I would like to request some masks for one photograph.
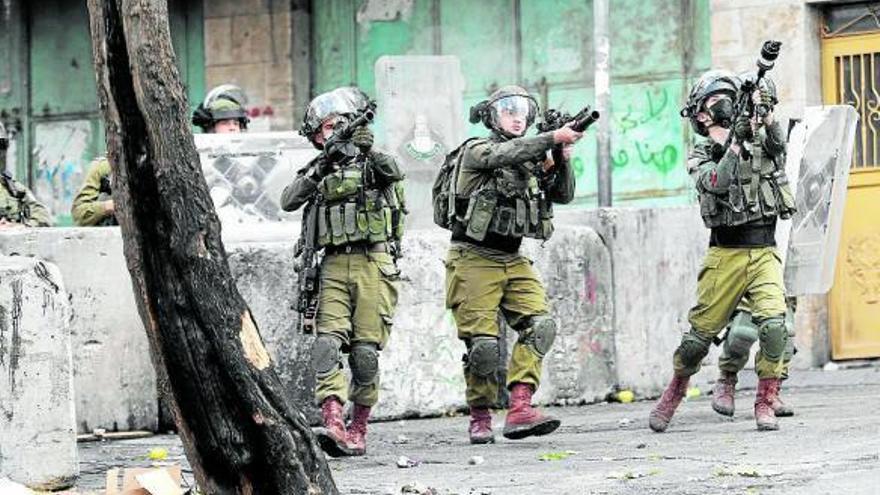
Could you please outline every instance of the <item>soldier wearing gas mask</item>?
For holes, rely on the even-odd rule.
[[[357,88],[345,87],[317,96],[309,105],[300,131],[322,153],[297,173],[295,180],[282,192],[281,205],[285,211],[294,211],[305,205],[316,212],[316,245],[323,250],[316,322],[317,337],[312,348],[312,365],[316,375],[316,401],[321,407],[324,430],[318,433],[319,444],[331,457],[365,455],[368,417],[379,395],[379,353],[387,343],[397,302],[399,272],[395,262],[396,246],[401,238],[405,212],[402,189],[403,175],[393,157],[372,149],[374,136],[367,126],[358,126],[350,139],[338,142],[334,136],[368,105],[369,99]],[[343,421],[343,405],[347,398],[353,403],[352,419],[347,428]],[[342,362],[343,354],[347,354],[352,384],[347,384]]]
[[[752,310],[748,298],[744,297],[743,301],[739,304],[727,328],[718,365],[720,373],[713,390],[712,407],[718,413],[727,416],[733,416],[735,408],[735,388],[738,381],[738,374],[747,364],[751,348],[758,339],[759,329],[753,320]],[[794,297],[788,297],[785,324],[788,337],[785,349],[783,379],[787,378],[789,363],[795,351],[793,338],[794,316],[796,302]],[[771,108],[778,102],[776,86],[773,80],[766,76],[760,80],[761,89],[770,98],[768,103]],[[771,405],[775,415],[781,417],[794,415],[793,409],[784,403],[778,393]],[[755,71],[740,74],[740,80],[754,82],[757,76]]]
[[[13,179],[6,171],[6,157],[9,141],[4,125],[0,121],[0,231],[7,229],[25,227],[46,227],[51,225],[51,217],[44,205],[40,203],[29,189],[23,184]]]
[[[545,290],[530,261],[519,253],[523,237],[548,240],[553,232],[552,203],[569,203],[574,197],[574,175],[569,162],[573,146],[583,135],[567,127],[533,136],[524,136],[537,114],[536,101],[520,86],[504,86],[471,110],[471,123],[481,122],[492,131],[490,138],[471,138],[453,153],[458,161],[450,182],[450,196],[455,198],[450,217],[451,243],[446,261],[446,307],[451,309],[457,325],[458,336],[466,344],[467,352],[463,358],[467,401],[470,408],[469,442],[478,444],[494,442],[490,411],[498,402],[498,372],[500,361],[498,311],[520,336],[511,351],[506,385],[510,393],[510,403],[503,434],[506,438],[515,439],[548,434],[558,428],[560,421],[532,407],[531,400],[540,383],[542,360],[551,348],[556,332],[556,323],[550,315]],[[555,160],[548,157],[556,147]]]
[[[115,216],[115,204],[112,198],[112,177],[110,164],[106,157],[99,157],[91,162],[82,186],[74,199],[71,209],[72,218],[77,226],[107,226],[118,225]],[[246,131],[249,120],[246,107],[247,98],[242,89],[232,84],[223,84],[212,89],[193,113],[192,124],[199,127],[206,133],[237,133]]]
[[[697,303],[689,312],[690,329],[684,336],[673,357],[674,376],[650,415],[649,425],[655,432],[665,431],[686,392],[690,377],[697,372],[714,339],[726,325],[743,296],[748,298],[753,318],[757,325],[760,346],[755,365],[759,380],[755,406],[757,430],[776,430],[778,426],[772,406],[778,395],[779,385],[785,366],[785,352],[788,336],[785,320],[786,309],[781,260],[776,250],[775,231],[777,217],[788,218],[794,211],[794,203],[784,171],[785,136],[772,111],[773,97],[763,84],[750,96],[756,110],[752,119],[745,112],[734,116],[734,102],[740,90],[741,79],[729,72],[713,70],[702,75],[692,89],[682,116],[689,119],[694,131],[709,139],[696,145],[688,156],[688,170],[695,182],[704,224],[711,230],[710,243],[697,284]]]

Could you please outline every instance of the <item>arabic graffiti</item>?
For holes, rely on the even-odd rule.
[[[615,135],[612,140],[612,164],[616,170],[635,163],[652,167],[661,174],[665,175],[676,168],[682,155],[681,148],[682,144],[676,133],[670,136],[669,129],[676,129],[679,119],[673,103],[671,102],[668,89],[664,87],[644,89],[640,98],[630,99],[615,118]]]

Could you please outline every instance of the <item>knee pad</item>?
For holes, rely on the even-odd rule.
[[[732,355],[737,356],[747,356],[752,346],[758,339],[758,328],[753,322],[751,313],[745,312],[738,312],[731,322],[728,333],[726,337],[727,343],[727,348]]]
[[[680,359],[684,365],[690,367],[699,365],[704,357],[708,354],[711,342],[711,340],[703,337],[698,334],[692,329],[684,335],[677,351]]]
[[[470,374],[482,378],[489,378],[495,374],[500,362],[500,349],[497,337],[485,336],[478,336],[471,339],[467,356],[466,368]]]
[[[341,350],[342,342],[337,337],[327,334],[320,334],[313,343],[312,350],[311,361],[313,369],[318,377],[329,375],[338,369],[341,364]]]
[[[373,383],[379,371],[378,356],[378,350],[376,344],[363,342],[353,343],[349,357],[349,364],[351,368],[352,376],[353,381],[358,385],[365,386]]]
[[[537,315],[530,318],[530,328],[520,333],[520,342],[530,346],[539,357],[543,358],[550,350],[555,339],[557,326],[554,320],[548,315]]]
[[[780,359],[785,351],[788,339],[788,331],[786,327],[784,317],[772,317],[764,320],[760,323],[759,334],[762,352],[766,358],[772,361],[776,361]]]

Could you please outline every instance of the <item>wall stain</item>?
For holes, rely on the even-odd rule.
[[[21,341],[20,328],[22,313],[22,280],[14,280],[11,284],[13,294],[12,301],[12,312],[11,316],[12,324],[12,328],[11,343],[9,351],[9,383],[11,394],[14,395],[16,390],[15,374],[19,366],[19,361],[21,349]]]

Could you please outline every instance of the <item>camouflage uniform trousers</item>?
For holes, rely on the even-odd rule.
[[[531,316],[548,314],[549,309],[545,290],[528,258],[520,255],[508,263],[487,258],[470,249],[451,246],[446,259],[446,307],[452,310],[459,338],[467,343],[472,337],[481,336],[499,337],[500,331],[497,317],[499,309],[509,325],[513,328],[527,331],[531,329],[521,327],[527,324]],[[542,358],[529,346],[518,341],[512,348],[506,382],[508,388],[514,383],[527,383],[537,389],[540,383]],[[494,407],[498,400],[498,385],[496,376],[483,378],[472,375],[465,366],[466,398],[468,405],[476,407]]]
[[[689,321],[695,334],[705,342],[710,342],[723,330],[740,301],[746,295],[749,299],[755,320],[760,322],[770,318],[783,318],[786,311],[781,260],[775,247],[740,248],[709,247],[697,282],[697,304],[689,311]],[[755,369],[760,378],[781,378],[784,368],[784,351],[777,360],[769,358],[763,347],[771,338],[775,341],[788,340],[784,329],[778,328],[782,335],[770,334],[761,339],[761,348],[756,357]],[[681,359],[681,346],[672,359],[676,376],[691,376],[700,370],[700,362],[687,364]]]
[[[379,350],[383,349],[390,335],[394,313],[397,304],[399,272],[391,255],[387,253],[356,253],[352,254],[335,254],[326,256],[321,267],[321,287],[317,320],[317,334],[331,334],[342,342],[342,351],[346,353],[354,342],[363,342],[375,344]],[[365,406],[374,406],[378,400],[379,382],[378,372],[372,383],[363,385],[353,382],[350,388],[341,366],[334,371],[317,379],[315,394],[317,403],[322,403],[328,396],[335,396],[344,402],[346,397],[353,402]]]

